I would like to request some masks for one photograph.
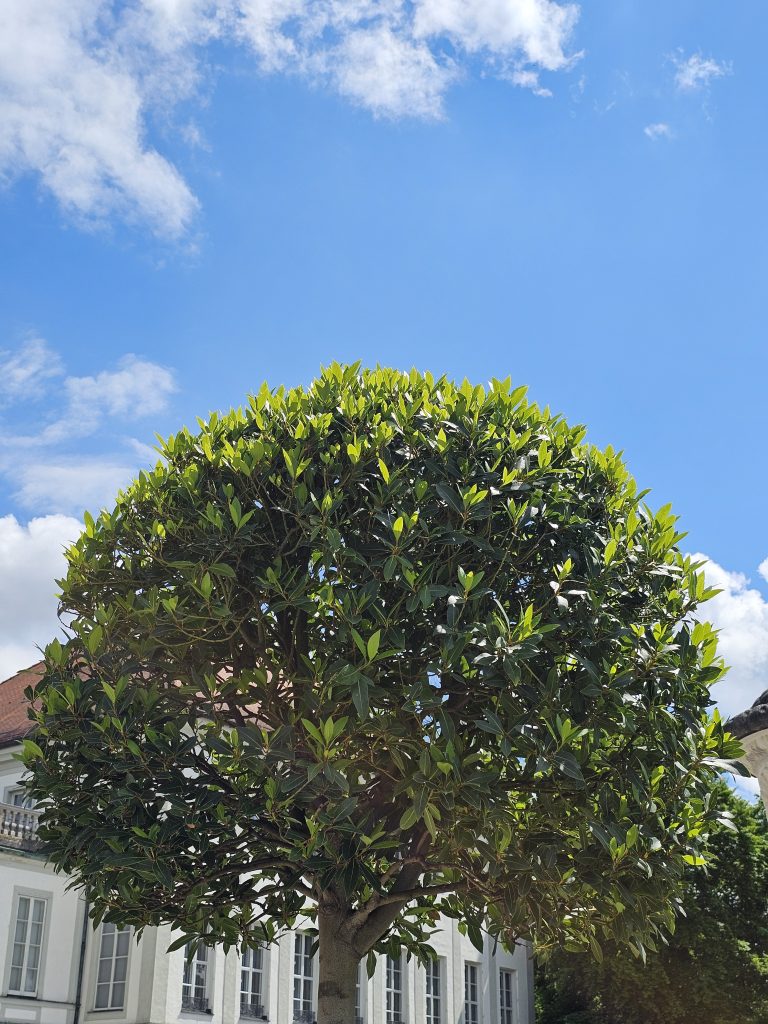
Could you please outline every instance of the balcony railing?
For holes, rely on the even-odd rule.
[[[263,1005],[245,1001],[241,1001],[240,1013],[242,1017],[264,1020],[267,1020],[267,1015]]]
[[[293,1018],[294,1024],[316,1024],[316,1018],[315,1011],[311,1010],[305,1010],[301,1011],[294,1011]]]
[[[11,804],[0,803],[0,845],[9,846],[20,849],[33,850],[40,848],[41,842],[37,836],[38,820],[41,812],[35,809],[23,807]]]

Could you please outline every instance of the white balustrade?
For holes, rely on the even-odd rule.
[[[0,802],[0,845],[12,846],[27,849],[36,847],[39,843],[36,836],[40,811],[15,805]]]

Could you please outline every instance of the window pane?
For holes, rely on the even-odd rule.
[[[100,958],[111,958],[113,955],[115,936],[115,925],[107,923],[103,925],[100,954]]]
[[[513,972],[509,970],[502,970],[500,973],[500,1010],[501,1024],[514,1024],[513,993]]]
[[[14,942],[24,944],[27,936],[29,911],[29,900],[22,896],[19,901],[14,937]]]
[[[395,1024],[402,1019],[403,1006],[402,989],[402,956],[396,958],[388,957],[387,962],[386,1010],[387,1024]]]
[[[100,958],[97,979],[97,984],[109,984],[111,980],[112,970],[112,962],[111,958]]]
[[[127,928],[118,928],[114,923],[106,922],[102,927],[94,1008],[101,1009],[109,1008],[121,1009],[124,1003],[131,930]]]
[[[11,970],[9,976],[9,991],[34,996],[37,990],[39,966],[46,904],[46,900],[25,896],[19,896],[16,907],[16,917],[13,933],[13,942],[11,954]]]
[[[478,965],[470,964],[465,964],[465,1024],[479,1024],[478,972]]]
[[[120,957],[115,960],[113,978],[113,982],[123,982],[126,980],[127,966],[127,957]]]
[[[22,921],[26,923],[29,919],[30,901],[30,897],[20,896],[18,902],[18,907],[17,920]]]
[[[306,933],[298,932],[295,936],[294,974],[293,993],[293,1011],[295,1016],[312,1013],[313,991],[313,960],[311,955],[312,945],[312,936]]]
[[[110,1008],[117,1009],[122,1009],[124,1002],[125,982],[114,984],[112,992],[112,997],[110,1003]]]

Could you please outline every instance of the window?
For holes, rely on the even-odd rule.
[[[6,797],[5,802],[19,808],[31,809],[33,805],[32,799],[27,793],[26,789],[22,787],[14,787],[6,791]]]
[[[47,900],[26,896],[19,896],[13,940],[11,967],[8,992],[33,997],[37,994],[38,979]]]
[[[182,986],[182,1009],[201,1012],[208,1012],[209,1008],[208,999],[208,982],[209,946],[200,945],[190,959],[191,943],[187,943],[185,947],[185,956]]]
[[[386,1024],[400,1024],[403,1020],[404,1001],[403,996],[403,972],[402,955],[395,958],[388,956],[386,963]]]
[[[119,928],[113,923],[104,923],[102,927],[95,996],[95,1009],[120,1009],[124,1008],[128,958],[131,932],[129,928]]]
[[[295,936],[293,997],[293,1018],[295,1022],[314,1022],[313,999],[313,967],[312,950],[313,940],[310,934],[298,931]]]
[[[479,1024],[480,1019],[479,1006],[478,965],[470,963],[465,963],[464,968],[464,1024]]]
[[[514,1024],[514,978],[515,972],[510,970],[500,970],[499,982],[500,996],[500,1024]]]
[[[259,947],[245,950],[242,955],[241,978],[241,998],[240,1011],[242,1016],[262,1018],[265,1014],[264,1005],[264,997],[265,987],[264,983],[266,952],[265,947]]]
[[[426,969],[426,1024],[441,1024],[441,962],[438,958],[428,963]]]

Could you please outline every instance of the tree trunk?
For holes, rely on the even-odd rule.
[[[355,998],[360,956],[345,939],[341,931],[343,920],[342,915],[325,912],[318,909],[319,949],[318,1024],[355,1024]]]

